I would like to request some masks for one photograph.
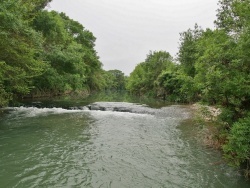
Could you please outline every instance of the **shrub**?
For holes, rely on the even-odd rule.
[[[245,173],[245,175],[250,176],[250,113],[247,114],[249,115],[245,117],[234,123],[229,133],[228,140],[228,141],[223,147],[223,149],[225,153],[225,158],[229,160],[230,164],[234,166],[239,167],[243,165]]]

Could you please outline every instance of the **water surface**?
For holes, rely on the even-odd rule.
[[[0,117],[0,181],[1,187],[117,187],[224,187],[249,187],[249,185],[239,173],[222,162],[217,164],[221,159],[220,153],[211,149],[205,148],[197,143],[193,135],[194,127],[192,123],[190,110],[188,106],[172,105],[160,108],[153,108],[127,103],[116,103],[116,106],[131,105],[139,111],[129,112],[121,112],[80,109],[71,110],[62,108],[12,107],[4,110]]]

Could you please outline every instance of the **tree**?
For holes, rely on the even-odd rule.
[[[142,95],[147,93],[151,95],[157,95],[157,86],[156,82],[158,77],[162,72],[162,71],[167,69],[172,70],[175,66],[173,62],[173,59],[169,53],[164,51],[159,51],[157,52],[150,52],[145,60],[146,61],[139,64],[138,64],[128,79],[127,88],[132,92],[137,94]]]
[[[45,40],[43,47],[43,57],[50,68],[43,75],[35,80],[36,86],[34,93],[38,93],[37,89],[44,92],[60,93],[83,90],[83,89],[94,90],[98,90],[104,87],[103,83],[104,81],[102,74],[101,64],[94,48],[94,44],[95,38],[92,33],[84,29],[84,27],[78,22],[71,19],[63,13],[58,13],[54,11],[49,12],[45,10],[39,12],[33,21],[33,26],[37,31],[42,33]],[[42,77],[51,80],[47,86],[43,85]],[[57,77],[57,79],[53,79],[53,77]]]
[[[195,30],[188,29],[187,31],[180,34],[180,45],[178,55],[178,60],[181,65],[181,69],[182,68],[184,73],[189,76],[194,77],[195,75],[196,74],[194,65],[196,60],[197,60],[197,45],[196,47],[197,42],[201,35],[202,35],[203,31],[196,23],[194,29]]]
[[[32,87],[31,83],[33,78],[42,74],[45,67],[45,65],[41,58],[42,42],[42,36],[30,27],[27,20],[23,19],[26,12],[22,12],[26,7],[19,1],[2,1],[0,8],[0,50],[1,72],[1,82],[0,80],[2,90],[10,96],[13,94],[27,94]]]
[[[244,172],[246,176],[250,176],[250,153],[249,155],[250,147],[250,139],[249,141],[250,135],[250,114],[244,118],[241,119],[233,124],[231,131],[230,129],[230,133],[228,136],[228,141],[223,147],[223,151],[225,152],[224,156],[229,160],[230,164],[239,168],[243,163],[245,167]]]
[[[219,3],[220,8],[217,11],[217,19],[215,22],[218,28],[223,29],[228,33],[235,36],[237,38],[240,33],[247,27],[249,27],[250,23],[250,18],[249,20],[250,14],[250,0],[220,0]]]
[[[126,89],[130,91],[130,92],[138,95],[142,95],[146,93],[147,91],[145,87],[146,81],[146,74],[144,66],[145,68],[145,63],[141,63],[137,65],[130,75],[128,79],[128,81],[126,85]]]
[[[42,9],[52,0],[33,0],[29,1],[19,0],[9,0],[7,1],[1,1],[0,6],[0,89],[0,106],[4,105],[10,100],[12,96],[38,95],[40,96],[47,95],[62,94],[66,92],[85,90],[97,90],[102,89],[105,85],[105,81],[103,75],[102,65],[94,48],[95,38],[91,32],[87,30],[79,23],[69,18],[63,13],[58,13],[54,11],[50,12]]]
[[[42,33],[45,40],[44,44],[45,46],[44,50],[48,51],[49,46],[52,45],[63,45],[63,46],[69,43],[70,43],[70,37],[65,27],[64,21],[58,13],[54,11],[49,12],[44,10],[37,13],[36,17],[33,19],[32,26],[36,31],[38,31]]]
[[[118,91],[125,90],[125,76],[123,72],[119,70],[115,70],[117,69],[114,70],[104,71],[104,75],[105,83],[105,90],[114,90]]]

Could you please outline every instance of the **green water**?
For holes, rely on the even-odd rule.
[[[151,112],[155,110],[155,113],[137,113],[102,111],[76,110],[68,110],[60,107],[83,106],[96,100],[92,99],[61,99],[39,103],[40,108],[32,107],[12,107],[4,110],[0,115],[0,187],[74,187],[168,187],[212,187],[216,188],[225,187],[250,187],[250,183],[245,181],[239,173],[222,162],[218,164],[216,162],[221,161],[220,153],[211,149],[205,148],[197,143],[194,135],[195,127],[190,120],[191,116],[189,106],[173,105],[163,107],[156,101],[143,101],[158,109],[147,109]],[[56,108],[48,108],[48,104],[54,104]],[[119,101],[123,99],[112,99]]]

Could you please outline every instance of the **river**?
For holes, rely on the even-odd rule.
[[[102,98],[92,97],[85,99],[75,99],[69,98],[57,100],[29,101],[24,102],[25,106],[9,107],[1,110],[0,117],[0,187],[8,188],[47,187],[112,187],[116,188],[129,187],[156,187],[164,187],[169,188],[174,187],[185,187],[238,188],[250,187],[250,183],[246,181],[236,170],[226,165],[222,160],[220,152],[200,145],[195,136],[195,126],[192,120],[192,113],[189,106],[183,105],[171,105],[152,100],[145,101],[117,96],[112,98],[103,94]],[[94,104],[102,108],[102,110],[87,105],[98,101],[109,101]]]

